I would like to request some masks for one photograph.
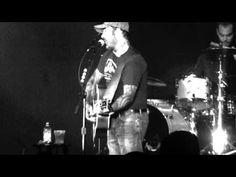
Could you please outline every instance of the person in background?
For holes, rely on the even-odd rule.
[[[229,113],[227,109],[228,109],[228,102],[230,101],[231,106],[234,107],[236,92],[236,60],[234,42],[235,30],[234,23],[230,22],[217,22],[216,25],[216,33],[217,41],[211,42],[209,47],[202,52],[198,58],[196,63],[194,67],[194,73],[197,77],[202,78],[206,78],[208,81],[207,86],[209,90],[208,100],[211,108],[218,110],[218,100],[217,102],[218,94],[218,84],[219,68],[220,64],[219,59],[221,59],[222,63],[223,78],[225,87],[224,88],[223,95],[225,100],[223,104],[224,104],[224,111],[223,128],[226,128],[231,138],[229,139],[233,139],[235,135],[235,121],[231,117],[235,117],[235,113]],[[200,135],[202,132],[202,137],[206,137],[206,134],[200,130],[198,132]],[[204,115],[199,118],[203,120]]]

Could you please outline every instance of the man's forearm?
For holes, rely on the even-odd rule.
[[[137,87],[133,85],[125,85],[124,88],[124,94],[119,97],[119,98],[115,100],[113,104],[111,106],[113,111],[116,111],[124,109],[130,105],[132,103],[136,93]]]

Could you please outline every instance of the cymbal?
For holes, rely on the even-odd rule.
[[[207,49],[212,50],[236,50],[236,48],[234,46],[228,47],[229,46],[224,46],[222,43],[210,42],[210,47]]]
[[[162,81],[156,78],[152,77],[148,77],[147,85],[149,86],[160,87],[165,87],[168,85],[166,84]]]
[[[236,48],[234,47],[228,47],[222,46],[224,47],[210,47],[206,49],[206,52],[212,52],[221,53],[225,52],[233,54],[233,55],[236,54]]]

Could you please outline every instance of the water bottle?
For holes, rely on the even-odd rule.
[[[50,126],[49,122],[46,122],[45,126],[43,130],[43,142],[46,144],[50,144],[52,141],[52,130]]]

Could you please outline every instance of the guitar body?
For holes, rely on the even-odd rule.
[[[94,127],[93,130],[93,136],[95,139],[95,135],[96,136],[98,132],[106,133],[109,128],[110,130],[110,123],[111,115],[114,113],[107,113],[105,114],[96,114],[95,121],[93,127]]]
[[[110,116],[104,116],[98,115],[94,124],[93,125],[93,141],[94,145],[93,147],[97,154],[108,154],[109,152],[107,145],[107,134],[110,127]]]
[[[89,109],[88,111],[86,108],[87,113],[86,114],[87,119],[93,122],[93,139],[94,139],[98,132],[102,132],[106,133],[107,131],[110,127],[110,116],[114,113],[109,113],[109,108],[110,100],[106,99],[103,99],[104,89],[99,89],[97,86],[96,89],[96,95],[97,99],[93,100],[93,104]]]
[[[95,125],[96,129],[104,129],[108,130],[110,127],[110,116],[108,115],[109,116],[104,116],[98,115],[96,119]]]

